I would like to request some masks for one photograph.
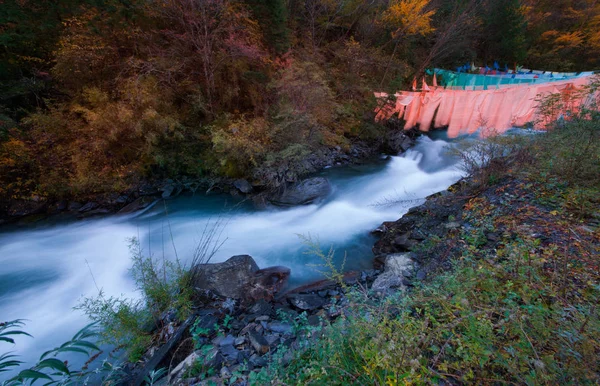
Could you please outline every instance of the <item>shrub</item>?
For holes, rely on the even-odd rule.
[[[364,293],[354,297],[350,310],[322,334],[322,338],[313,346],[297,354],[288,368],[273,366],[266,371],[273,384],[415,384],[461,383],[572,384],[593,384],[600,379],[598,356],[600,333],[597,304],[600,299],[600,287],[592,282],[583,285],[559,280],[545,271],[544,264],[552,255],[553,246],[541,246],[539,241],[530,237],[503,241],[504,247],[496,253],[490,251],[482,256],[465,248],[453,271],[444,273],[405,296],[396,296],[385,300],[366,298]]]

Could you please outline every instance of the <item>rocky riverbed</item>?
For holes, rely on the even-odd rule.
[[[168,369],[168,376],[162,380],[162,384],[192,385],[199,384],[245,384],[253,372],[257,372],[274,360],[283,365],[292,358],[294,351],[300,350],[323,333],[323,328],[345,313],[350,312],[350,293],[357,290],[368,291],[376,296],[384,297],[408,290],[418,281],[425,280],[431,272],[448,266],[447,254],[432,255],[419,252],[419,244],[431,236],[442,238],[462,226],[459,221],[462,208],[468,198],[463,189],[462,180],[446,191],[430,196],[423,205],[413,208],[399,220],[385,223],[373,231],[381,236],[373,248],[375,256],[372,269],[347,272],[336,280],[327,279],[282,292],[290,273],[286,267],[271,267],[260,269],[252,258],[246,255],[235,256],[222,263],[201,265],[194,268],[198,273],[194,286],[202,295],[202,306],[195,315],[179,326],[167,316],[158,334],[166,344],[152,348],[147,354],[145,363],[129,367],[130,375],[123,384],[140,384],[149,371],[159,368]]]

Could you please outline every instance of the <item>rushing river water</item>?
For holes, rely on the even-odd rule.
[[[190,258],[207,222],[221,221],[226,224],[220,238],[225,241],[211,262],[223,261],[235,254],[248,254],[254,257],[260,267],[283,265],[291,268],[290,286],[320,278],[318,272],[308,264],[320,263],[315,257],[303,253],[306,249],[298,235],[310,235],[318,238],[323,248],[335,247],[338,265],[346,255],[346,269],[370,268],[372,257],[371,248],[375,240],[368,232],[384,221],[396,220],[412,206],[420,204],[425,196],[445,189],[461,177],[455,160],[446,153],[446,141],[421,137],[415,147],[403,155],[367,165],[333,168],[322,172],[331,182],[334,191],[325,201],[318,204],[279,210],[257,211],[248,203],[224,196],[185,196],[161,203],[142,213],[58,224],[48,224],[0,233],[0,320],[27,319],[26,328],[36,339],[19,337],[13,350],[27,361],[35,360],[40,353],[65,341],[88,322],[81,312],[72,310],[83,296],[94,296],[100,287],[107,295],[138,296],[128,272],[131,263],[127,239],[137,237],[145,251],[157,256],[171,258],[176,254],[184,262]]]

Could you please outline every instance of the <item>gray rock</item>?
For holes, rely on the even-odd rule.
[[[274,347],[278,345],[280,342],[281,341],[280,336],[279,336],[275,334],[269,334],[264,337],[266,341],[270,347]]]
[[[250,330],[249,332],[248,330],[248,337],[253,348],[261,355],[266,354],[270,349],[268,342],[267,342],[263,336],[258,333],[254,331]]]
[[[117,213],[122,214],[132,213],[140,210],[146,208],[157,201],[155,198],[148,196],[144,196],[137,199],[124,207]]]
[[[414,264],[410,257],[410,253],[405,253],[401,254],[392,254],[385,257],[384,272],[378,276],[374,281],[371,288],[374,291],[383,292],[391,288],[399,287],[403,285],[403,278],[405,277],[405,273],[411,271],[413,268]]]
[[[252,314],[271,315],[272,313],[273,308],[272,304],[268,302],[263,299],[261,299],[249,308],[248,312]]]
[[[403,132],[398,130],[396,130],[391,132],[387,139],[387,146],[390,152],[394,154],[398,154],[403,152],[409,149],[415,142],[410,138]]]
[[[185,372],[189,368],[194,364],[199,357],[199,351],[195,351],[187,357],[174,368],[169,374],[168,378],[171,382],[180,378]]]
[[[414,247],[416,243],[415,241],[410,239],[410,235],[408,232],[397,236],[393,239],[393,244],[398,250],[403,251],[408,251],[413,247]]]
[[[268,330],[282,334],[291,334],[293,330],[293,328],[290,324],[286,323],[278,322],[273,322],[269,324],[268,325]]]
[[[302,310],[314,310],[323,307],[328,301],[315,294],[295,294],[288,296],[288,300],[290,304]]]
[[[280,206],[290,206],[311,204],[329,195],[331,191],[331,187],[328,180],[322,177],[314,177],[296,183],[286,188],[283,192],[272,196],[268,199],[272,204]]]
[[[79,208],[78,212],[82,213],[90,211],[98,207],[100,205],[94,202],[88,202],[80,208]]]
[[[242,193],[247,194],[252,192],[253,188],[252,186],[247,180],[243,179],[238,179],[233,182],[234,187],[240,191]]]
[[[258,266],[252,257],[248,255],[240,255],[232,257],[223,263],[209,264],[198,264],[192,268],[193,276],[193,286],[197,289],[208,289],[220,296],[236,299],[242,299],[246,297],[247,286],[253,278],[256,271],[258,271]]]
[[[229,369],[225,366],[221,368],[220,373],[221,378],[227,379],[231,378],[232,375]]]
[[[447,229],[457,229],[461,226],[459,222],[448,222],[450,223],[447,223],[443,226]]]
[[[240,351],[236,349],[233,345],[229,344],[231,345],[227,345],[220,347],[220,352],[228,363],[233,364],[237,363],[239,360]]]
[[[227,335],[227,336],[222,338],[218,343],[219,346],[223,346],[232,345],[234,344],[235,338],[231,335]]]
[[[371,289],[377,292],[383,292],[391,288],[402,286],[403,282],[401,277],[392,272],[384,272],[377,277],[373,283]]]
[[[371,234],[380,235],[385,234],[387,231],[388,230],[385,224],[382,224],[377,228],[371,231]]]
[[[424,280],[427,276],[427,272],[425,270],[421,269],[417,271],[416,275],[416,279],[419,280]]]
[[[318,315],[314,314],[309,316],[307,322],[308,320],[309,325],[313,326],[317,326],[321,325],[322,321],[322,318]]]
[[[162,195],[161,195],[163,199],[166,199],[170,197],[175,189],[176,188],[172,185],[168,185],[162,188]]]
[[[239,346],[243,345],[246,341],[246,338],[244,336],[240,336],[240,337],[235,338],[234,342],[234,346]]]
[[[252,366],[257,367],[262,367],[266,366],[267,362],[266,359],[256,354],[254,354],[249,358],[249,362]]]
[[[220,366],[223,362],[224,358],[223,357],[217,348],[213,348],[204,355],[199,355],[202,353],[198,352],[200,360],[203,367],[208,368],[216,368]]]
[[[411,258],[411,254],[407,253],[402,253],[398,254],[391,254],[387,256],[385,263],[385,271],[389,271],[394,273],[399,276],[404,272],[411,269],[414,264]]]
[[[246,297],[248,301],[253,301],[261,299],[273,300],[276,293],[281,290],[287,282],[291,272],[289,268],[281,266],[274,266],[256,271],[246,291]]]

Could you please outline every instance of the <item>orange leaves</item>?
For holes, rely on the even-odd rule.
[[[391,34],[396,38],[402,35],[427,35],[435,30],[431,23],[431,17],[435,14],[435,10],[429,10],[429,0],[393,0],[390,4],[387,10],[383,13],[382,21],[388,24],[396,30]]]
[[[564,47],[566,48],[577,47],[583,44],[584,38],[584,34],[580,31],[575,31],[573,32],[560,34],[555,40],[554,38],[554,44],[558,46]]]

